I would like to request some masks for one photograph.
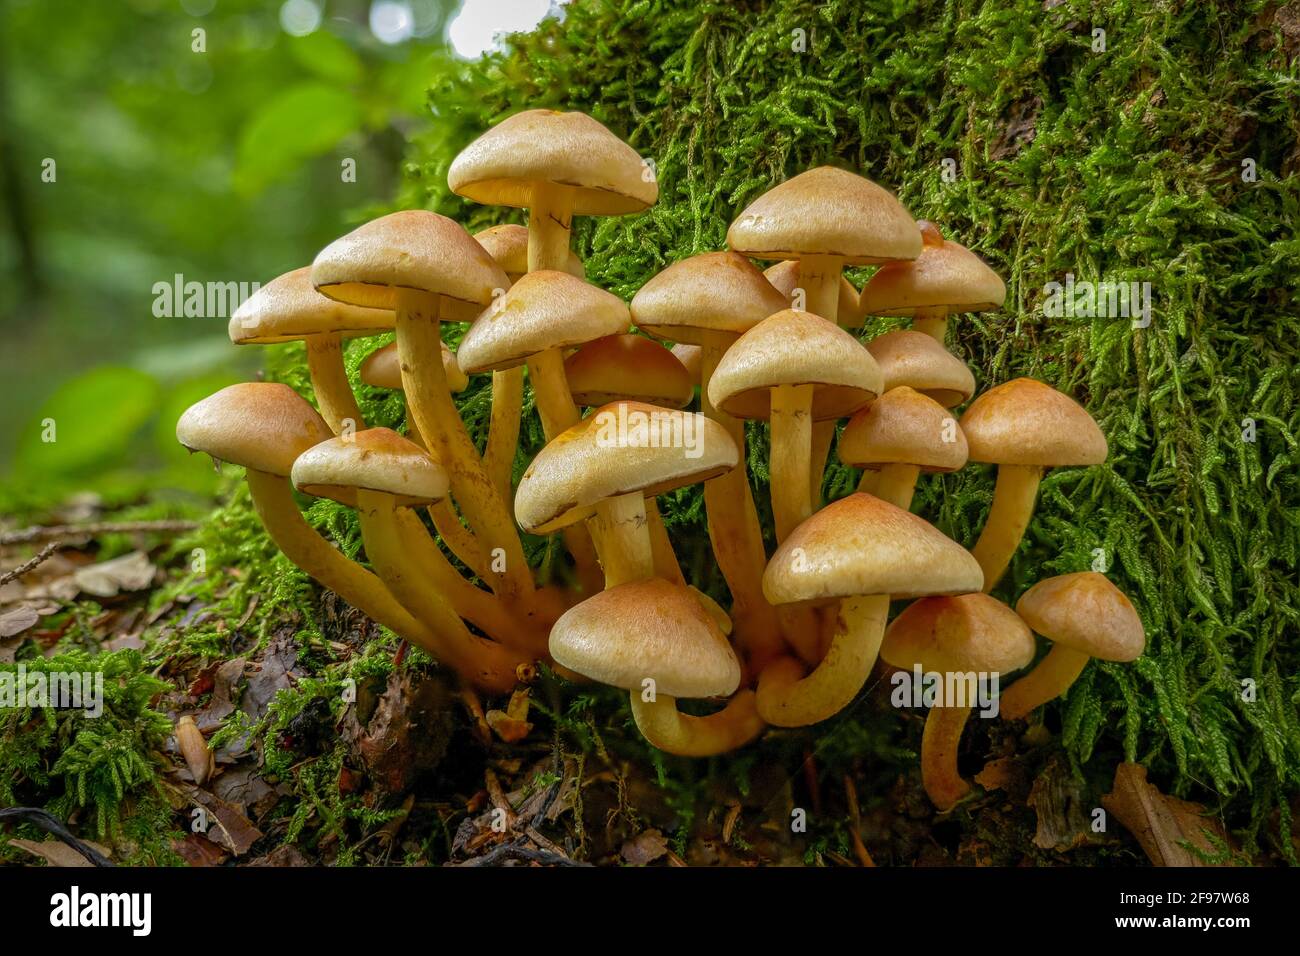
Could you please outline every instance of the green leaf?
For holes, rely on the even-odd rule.
[[[249,118],[241,134],[236,173],[236,187],[243,192],[256,192],[309,157],[325,153],[360,126],[361,112],[353,97],[345,91],[323,83],[309,82],[293,87],[268,102]]]

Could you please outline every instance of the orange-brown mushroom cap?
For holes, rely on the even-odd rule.
[[[565,377],[576,405],[595,407],[622,399],[679,409],[690,403],[695,389],[689,373],[673,353],[661,344],[639,335],[624,333],[604,337],[585,344],[565,360]]]
[[[318,412],[289,386],[280,383],[252,382],[228,386],[189,407],[178,420],[176,431],[178,441],[191,451],[204,452],[217,460],[283,477],[290,475],[294,461],[302,452],[333,437],[333,433]]]
[[[975,392],[975,379],[969,368],[934,338],[922,332],[907,330],[895,330],[872,339],[866,346],[876,360],[882,372],[886,391],[901,386],[909,386],[949,408],[968,400]]]
[[[1105,461],[1108,449],[1106,439],[1093,419],[1083,408],[1067,396],[1045,384],[1029,378],[1019,378],[994,387],[976,398],[962,416],[959,423],[969,445],[969,460],[988,463],[1044,467],[1060,467],[1094,465]]]
[[[448,494],[448,476],[440,464],[422,448],[388,428],[369,428],[347,437],[340,436],[322,442],[303,452],[293,464],[291,475],[295,487],[305,493],[352,504],[356,489],[379,492],[393,497],[395,505],[401,507],[427,506],[442,500]]]
[[[1017,603],[1016,611],[1033,630],[1054,642],[1103,660],[1122,662],[1134,660],[1144,652],[1146,640],[1142,622],[1130,600],[1102,574],[1095,572],[1078,572],[1049,578],[1039,582],[1026,591]]]
[[[358,306],[334,300],[317,292],[311,281],[312,267],[308,266],[286,273],[265,284],[236,309],[228,323],[228,335],[234,344],[271,344],[300,340],[312,335],[334,333],[346,336],[379,333],[394,328],[394,314],[389,311]]]
[[[875,273],[859,294],[859,307],[864,315],[885,315],[912,316],[919,309],[945,308],[949,313],[982,311],[1000,308],[1005,300],[1006,288],[1001,278],[975,254],[959,243],[945,240],[933,225],[922,221],[923,248],[914,261],[889,263]]]
[[[887,391],[871,404],[854,415],[845,427],[838,442],[838,455],[843,463],[862,468],[876,468],[886,464],[909,464],[931,472],[950,472],[962,468],[967,463],[968,451],[966,439],[949,411],[933,400],[905,385]]]
[[[1036,647],[1032,632],[1020,617],[1003,603],[983,593],[925,597],[910,604],[888,627],[880,652],[881,658],[895,667],[906,669],[919,665],[923,670],[942,673],[963,672],[1011,673],[1028,665],[1033,659]]]
[[[359,372],[361,381],[375,387],[399,390],[403,389],[399,356],[396,341],[373,352],[362,362]],[[468,378],[458,365],[455,353],[444,344],[441,349],[441,356],[450,391],[457,394],[468,387]]]
[[[742,334],[769,316],[786,308],[787,301],[744,256],[731,252],[711,252],[690,257],[672,264],[648,280],[633,298],[630,305],[633,322],[641,329],[658,338],[670,341],[703,344],[702,333]]]

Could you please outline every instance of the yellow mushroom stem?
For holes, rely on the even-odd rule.
[[[875,496],[880,476],[878,470],[872,469],[865,469],[862,474],[857,489],[858,492],[870,494]]]
[[[645,503],[647,526],[650,534],[655,576],[679,584],[686,584],[685,578],[674,550],[655,498],[649,498]]]
[[[489,427],[484,454],[484,466],[499,497],[508,507],[513,503],[512,475],[520,431],[523,395],[523,366],[492,372],[491,410]]]
[[[778,543],[785,540],[794,529],[811,514],[810,461],[812,438],[812,404],[814,385],[780,385],[771,389],[771,400],[769,469],[771,476],[771,501]]]
[[[335,333],[308,336],[305,342],[307,353],[309,374],[320,413],[335,434],[341,434],[349,421],[351,430],[355,432],[365,428],[361,414],[347,377],[343,361],[341,336]]]
[[[430,568],[426,566],[427,551],[409,551],[399,523],[393,497],[382,493],[357,489],[357,509],[362,518],[362,533],[367,555],[395,596],[435,633],[436,641],[430,652],[475,686],[492,693],[506,692],[515,686],[517,666],[529,662],[528,658],[502,645],[473,635],[444,596],[429,586]]]
[[[948,309],[944,306],[921,308],[916,309],[913,318],[912,326],[913,330],[926,334],[941,344],[945,343],[947,327]]]
[[[655,577],[655,568],[650,531],[647,526],[645,500],[639,491],[603,500],[597,506],[596,513],[590,520],[593,527],[593,536],[600,541],[600,552],[604,565],[605,588],[612,588],[622,584]]]
[[[439,638],[427,623],[416,619],[387,588],[381,579],[346,557],[313,529],[299,512],[290,483],[286,478],[247,468],[246,478],[253,504],[270,538],[287,558],[310,577],[342,598],[374,620],[410,642],[434,653],[440,644]]]
[[[451,552],[477,576],[486,582],[489,578],[481,548],[470,530],[463,525],[453,506],[450,498],[445,498],[427,509],[439,537]],[[429,450],[414,421],[407,418],[407,438],[424,449]]]
[[[984,574],[984,592],[990,592],[1004,573],[1020,543],[1033,515],[1039,485],[1044,469],[1037,466],[1009,465],[999,465],[992,505],[985,525],[972,551]]]
[[[647,741],[664,752],[687,757],[707,757],[731,751],[755,740],[766,726],[756,711],[754,691],[746,689],[734,694],[722,710],[708,716],[700,717],[683,714],[677,709],[675,698],[659,692],[653,701],[645,701],[641,690],[630,691],[631,710],[638,728]]]
[[[704,415],[723,426],[740,451],[736,468],[704,483],[704,496],[709,537],[716,560],[731,593],[736,640],[745,652],[751,668],[757,673],[783,651],[782,631],[775,610],[765,599],[760,585],[767,560],[761,530],[746,467],[746,443],[744,422],[714,408],[708,397],[708,385],[724,353],[736,337],[731,333],[703,333],[701,344],[701,408]]]
[[[504,501],[498,496],[451,397],[441,354],[437,296],[407,290],[401,294],[395,321],[403,387],[408,402],[408,413],[449,475],[452,493],[490,561],[488,583],[501,597],[529,601],[534,593],[533,581],[513,519]]]
[[[757,692],[757,705],[760,716],[770,724],[787,727],[806,726],[827,719],[848,705],[863,687],[876,661],[885,631],[889,602],[888,595],[847,597],[840,602],[835,632],[825,657],[809,675],[803,676],[803,667],[792,658],[782,658],[767,667],[760,676]]]
[[[909,510],[913,498],[915,487],[920,471],[919,466],[902,463],[885,463],[879,470],[879,476],[872,493],[877,497],[903,510]]]
[[[813,513],[821,509],[822,503],[822,487],[824,479],[825,468],[836,433],[836,421],[830,420],[814,422],[812,429],[810,464],[810,508]]]
[[[805,291],[805,310],[834,324],[838,323],[839,295],[843,264],[840,258],[832,256],[808,256],[799,260],[797,285]],[[821,503],[821,491],[825,468],[835,434],[835,421],[814,423],[810,456],[810,507],[813,512],[819,510]]]
[[[575,188],[536,181],[533,186],[528,225],[528,272],[543,270],[565,271],[570,248],[570,237]]]
[[[1090,659],[1090,655],[1057,642],[1045,657],[1028,673],[1013,683],[1009,689],[1001,695],[999,705],[1001,716],[1007,719],[1023,719],[1037,707],[1064,694],[1079,676]]]
[[[971,712],[969,707],[936,707],[930,709],[924,727],[921,752],[921,766],[923,787],[934,805],[943,812],[950,809],[972,789],[958,772],[957,759],[961,736]]]

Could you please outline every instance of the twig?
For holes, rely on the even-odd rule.
[[[31,823],[62,841],[80,854],[96,867],[111,867],[116,866],[92,847],[75,837],[60,820],[42,809],[29,807],[0,808],[0,821],[8,819],[20,820]]]
[[[117,522],[101,522],[76,525],[39,526],[13,532],[0,533],[0,545],[10,545],[88,536],[97,536],[114,533],[162,532],[195,530],[199,522],[182,520],[155,520],[151,521]]]
[[[566,856],[527,845],[524,837],[516,841],[500,844],[487,853],[458,865],[469,867],[478,867],[495,866],[509,859],[513,859],[559,866],[590,866],[590,864],[573,860]]]
[[[40,552],[26,562],[0,575],[0,587],[31,571],[51,557],[62,546],[57,543],[52,543],[43,548]]]

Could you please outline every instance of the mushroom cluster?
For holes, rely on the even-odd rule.
[[[1144,650],[1143,628],[1130,602],[1098,572],[1042,580],[1012,609],[989,595],[1022,542],[1045,468],[1100,464],[1108,445],[1092,418],[1071,399],[1037,380],[1015,379],[976,396],[972,372],[943,344],[950,316],[1002,306],[1005,285],[975,254],[911,215],[889,191],[854,173],[823,166],[798,175],[756,199],[730,225],[727,251],[706,252],[668,265],[627,302],[589,283],[569,241],[572,217],[637,214],[659,198],[651,167],[600,123],[583,113],[531,110],[509,117],[468,146],[449,168],[450,189],[474,202],[527,209],[527,226],[501,225],[475,235],[433,211],[401,211],[367,223],[322,249],[311,265],[272,280],[233,315],[228,332],[235,343],[305,342],[316,407],[281,383],[230,386],[189,408],[176,427],[181,444],[244,468],[253,503],[275,544],[306,573],[453,670],[470,690],[507,694],[542,660],[563,676],[627,689],[635,722],[650,744],[675,755],[712,756],[753,742],[767,726],[802,727],[830,718],[855,700],[881,657],[894,667],[1003,673],[1029,665],[1038,632],[1055,646],[1004,698],[1003,716],[1020,717],[1066,691],[1090,658],[1131,661]],[[910,509],[921,475],[956,471],[972,461],[997,465],[996,491],[984,530],[970,552]],[[690,584],[655,501],[660,493],[701,483],[713,556],[731,594],[727,610]],[[921,747],[924,786],[944,810],[968,791],[955,762],[968,709],[934,706]],[[362,382],[404,392],[406,434],[365,424],[343,366],[342,340],[393,331],[396,341],[370,353],[359,369]],[[369,569],[331,546],[301,516],[293,490],[356,508]],[[745,458],[762,445],[746,439],[746,420],[766,421],[775,553],[769,554]],[[482,452],[469,435],[454,398],[472,375],[491,375],[491,422]],[[514,478],[526,381],[548,443],[518,479]],[[843,463],[864,470],[857,492],[825,505],[821,479],[833,446]],[[568,559],[550,562],[542,580],[526,560],[520,532],[559,536]],[[867,316],[908,316],[913,327],[859,341]],[[679,697],[716,700],[712,714],[686,715],[675,704]],[[860,293],[843,274],[845,266],[879,266]],[[454,354],[443,341],[443,324],[469,323]],[[891,601],[912,601],[889,623]]]

